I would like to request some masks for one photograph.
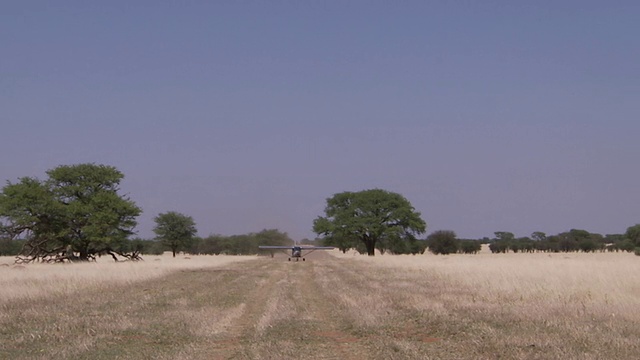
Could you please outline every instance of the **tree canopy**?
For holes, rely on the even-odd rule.
[[[161,241],[166,247],[170,248],[174,258],[179,250],[187,248],[197,232],[195,222],[192,217],[173,211],[168,211],[170,212],[160,214],[154,218],[156,224],[153,230],[157,236],[156,239]]]
[[[374,256],[377,243],[391,244],[398,241],[415,240],[415,235],[424,233],[426,229],[426,223],[420,218],[420,213],[415,210],[408,200],[399,194],[379,189],[373,189],[356,192],[344,192],[336,194],[327,200],[324,217],[320,216],[314,220],[313,231],[323,238],[325,244],[336,246],[342,250],[348,249],[356,246],[358,242],[364,243],[368,256]]]
[[[629,240],[635,244],[635,246],[640,246],[640,223],[635,225],[627,228],[625,235]]]
[[[117,259],[116,254],[132,259],[137,258],[137,254],[125,251],[122,245],[133,232],[136,222],[135,218],[142,212],[132,200],[118,194],[120,182],[125,176],[113,166],[90,164],[77,165],[63,165],[47,171],[48,179],[43,181],[29,177],[23,177],[16,183],[8,182],[0,194],[0,217],[2,221],[3,232],[11,238],[23,238],[25,242],[19,261],[28,262],[36,260],[48,261],[89,260],[97,255],[108,254]]]
[[[440,230],[430,234],[427,238],[427,242],[429,246],[429,250],[434,254],[438,255],[439,254],[445,255],[457,252],[459,247],[459,242],[456,235],[454,231],[444,230]]]

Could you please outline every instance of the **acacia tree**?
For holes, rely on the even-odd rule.
[[[547,237],[545,233],[540,231],[536,231],[531,234],[531,238],[535,241],[544,241],[548,238]]]
[[[136,225],[135,219],[141,211],[132,200],[118,194],[120,182],[125,176],[113,166],[90,164],[62,165],[47,172],[48,179],[44,181],[29,177],[21,178],[16,184],[8,182],[0,194],[0,216],[3,220],[3,231],[12,238],[21,238],[25,240],[18,262],[90,260],[101,254],[109,254],[117,261],[116,254],[131,259],[138,259],[138,253],[125,251],[122,245]]]
[[[339,249],[342,253],[346,253],[349,249],[357,248],[359,241],[354,234],[349,233],[345,231],[340,231],[344,229],[336,229],[330,233],[324,233],[324,237],[321,240],[323,246],[333,246]],[[325,221],[317,219],[314,223],[314,230],[317,224],[318,228],[327,228],[331,226],[330,224],[324,224],[321,222]]]
[[[633,242],[636,246],[640,246],[640,223],[635,225],[627,228],[626,232],[625,233],[626,238]]]
[[[170,248],[174,258],[179,249],[188,247],[193,238],[197,232],[195,223],[192,217],[173,211],[168,211],[170,212],[160,214],[154,218],[156,225],[153,230],[157,234],[156,239],[161,241],[163,245]]]
[[[427,238],[429,249],[432,253],[437,255],[440,254],[445,255],[457,252],[459,247],[459,242],[456,235],[454,231],[446,230],[439,230],[429,235]]]
[[[282,246],[294,243],[293,241],[286,232],[282,232],[277,229],[264,229],[259,232],[251,235],[254,236],[258,246],[270,245],[273,246]]]
[[[513,233],[504,231],[497,231],[499,232],[494,232],[495,238],[499,241],[504,241],[508,242],[513,240],[515,239],[515,235]]]
[[[424,233],[427,224],[420,218],[420,213],[415,210],[408,200],[399,194],[379,189],[373,189],[357,192],[344,192],[336,194],[327,200],[327,205],[325,209],[325,217],[319,217],[314,220],[313,231],[325,239],[325,245],[338,244],[343,247],[348,245],[355,246],[354,240],[364,243],[369,256],[375,256],[376,244],[380,241],[388,242],[413,239],[415,235]]]

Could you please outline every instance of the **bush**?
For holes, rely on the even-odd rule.
[[[617,245],[616,243],[617,247],[618,248],[623,251],[630,252],[634,251],[635,247],[633,242],[631,240],[627,239],[626,239],[622,241],[620,241]]]
[[[437,255],[440,254],[446,255],[447,254],[455,253],[458,251],[459,243],[456,237],[456,233],[452,231],[443,230],[437,231],[429,235],[427,238],[428,245],[431,252]]]
[[[480,241],[472,240],[466,240],[460,242],[460,250],[458,250],[462,253],[469,254],[477,254],[481,249],[481,245]]]
[[[143,255],[162,255],[164,252],[164,248],[161,242],[152,240],[135,238],[131,240],[129,245],[131,250],[134,250],[138,252]]]
[[[579,249],[584,252],[593,252],[597,250],[598,248],[598,244],[594,241],[591,239],[584,239],[579,241],[578,246]]]
[[[192,244],[186,251],[190,254],[196,254],[217,255],[221,254],[234,255],[249,255],[258,253],[258,246],[267,245],[275,245],[277,246],[290,245],[294,242],[287,234],[276,229],[265,229],[260,232],[247,234],[226,236],[222,235],[211,235],[205,238],[195,238]]]
[[[0,238],[0,256],[15,256],[19,254],[24,244],[24,240],[14,240],[7,238]]]
[[[489,248],[492,253],[505,253],[507,252],[509,248],[509,244],[507,242],[503,241],[496,241],[489,244]]]

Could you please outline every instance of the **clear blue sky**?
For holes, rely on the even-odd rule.
[[[494,231],[510,231],[521,237],[538,230],[553,234],[575,228],[601,233],[620,233],[640,221],[640,1],[318,1],[3,1],[0,5],[0,181],[14,181],[23,176],[45,177],[45,171],[59,165],[89,162],[113,165],[126,174],[121,188],[144,210],[137,227],[141,237],[152,237],[153,217],[162,212],[174,210],[194,217],[201,237],[214,233],[229,235],[278,228],[295,238],[312,237],[312,220],[323,213],[326,198],[338,192],[379,188],[401,193],[421,212],[429,232],[448,229],[465,238],[492,236]]]

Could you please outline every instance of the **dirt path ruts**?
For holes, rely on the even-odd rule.
[[[244,313],[226,332],[220,343],[226,346],[215,344],[206,351],[202,350],[197,352],[212,359],[355,359],[374,358],[358,338],[348,332],[349,325],[337,310],[331,300],[322,290],[318,282],[324,271],[334,271],[327,268],[327,262],[336,261],[332,257],[319,254],[304,262],[289,262],[280,258],[258,260],[260,271],[265,277],[241,297],[246,304]]]
[[[356,290],[350,296],[360,298],[368,297],[370,280],[361,271],[360,265],[338,259],[326,253],[318,252],[303,262],[287,261],[286,257],[265,258],[219,267],[180,271],[162,278],[128,285],[116,289],[6,305],[7,315],[1,322],[0,341],[0,358],[57,359],[75,358],[82,359],[353,359],[390,358],[380,354],[380,346],[386,346],[380,339],[370,340],[354,322],[360,315],[353,305],[346,305],[340,300],[350,288]],[[42,317],[39,312],[26,309],[45,309],[50,316]]]

